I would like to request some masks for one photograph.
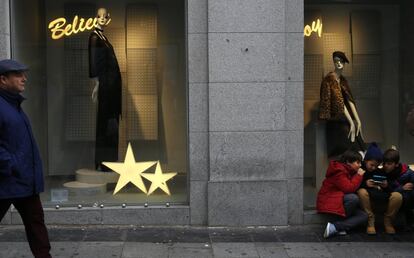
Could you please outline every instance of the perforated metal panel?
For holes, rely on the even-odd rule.
[[[145,5],[128,5],[127,10],[127,48],[156,48],[157,44],[157,9],[155,6]]]
[[[128,67],[127,72],[128,76],[129,94],[152,95],[157,94],[156,66],[157,60],[157,53],[155,49],[128,49]]]
[[[95,140],[96,109],[89,96],[71,96],[67,98],[66,107],[65,128],[65,138],[70,141],[91,141]]]
[[[304,94],[305,100],[319,100],[321,82],[323,78],[323,59],[322,55],[304,55],[304,76],[305,80],[304,89]]]
[[[64,62],[65,70],[64,74],[65,78],[64,82],[65,86],[66,95],[90,95],[92,90],[89,77],[88,64],[88,50],[77,50],[65,49]]]
[[[64,10],[64,14],[68,24],[73,22],[73,20],[76,15],[80,18],[92,18],[96,16],[96,9],[94,4],[83,4],[77,3],[79,4],[65,4]],[[88,49],[88,40],[90,32],[85,30],[84,32],[80,32],[72,35],[68,37],[64,37],[64,44],[65,48],[70,49]]]
[[[131,95],[128,99],[127,125],[128,137],[129,140],[139,139],[152,140],[156,140],[158,137],[158,115],[157,117],[158,110],[157,99],[157,95]]]
[[[88,42],[90,31],[76,33],[68,37],[64,37],[64,74],[65,96],[65,139],[69,141],[91,141],[95,140],[95,134],[96,112],[95,107],[91,99],[92,86],[89,79]],[[73,19],[77,14],[79,18],[86,18],[95,17],[96,9],[94,4],[86,4],[78,3],[76,4],[65,4],[64,13],[68,23],[72,23]]]
[[[380,55],[354,55],[354,71],[352,83],[352,88],[354,96],[358,99],[374,99],[379,97],[380,77],[380,72],[381,62]]]
[[[343,73],[345,77],[352,76],[352,67],[353,63],[352,59],[351,42],[351,38],[350,34],[325,33],[323,35],[323,40],[324,58],[323,60],[324,74],[334,70],[334,67],[332,57],[332,53],[335,51],[341,51],[345,53],[351,64],[346,64],[344,69],[344,73]]]
[[[128,5],[127,10],[127,20],[126,24],[127,28],[127,93],[126,91],[127,105],[126,115],[127,134],[128,140],[156,140],[158,137],[158,111],[157,72],[157,7],[149,5]]]

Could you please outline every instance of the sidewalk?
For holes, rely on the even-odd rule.
[[[52,243],[52,257],[95,257],[99,258],[132,257],[186,257],[190,258],[209,257],[414,257],[414,234],[410,232],[402,232],[392,237],[381,232],[376,236],[368,236],[362,232],[358,232],[347,235],[326,240],[322,238],[323,225],[314,226],[265,227],[253,228],[217,228],[195,227],[177,227],[89,226],[85,227],[49,226],[49,232]],[[13,257],[32,257],[24,233],[24,229],[20,226],[0,226],[0,257],[4,258]]]

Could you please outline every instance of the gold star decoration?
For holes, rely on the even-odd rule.
[[[124,162],[102,162],[102,164],[108,167],[120,175],[116,186],[113,195],[114,195],[120,190],[128,183],[130,182],[132,183],[145,193],[147,193],[147,190],[145,186],[141,176],[143,172],[158,162],[153,161],[145,162],[135,162],[134,155],[130,144],[129,142]]]
[[[143,177],[150,181],[151,181],[151,185],[147,195],[151,194],[158,188],[162,189],[167,195],[171,195],[168,187],[166,181],[170,180],[172,178],[178,174],[174,172],[172,173],[162,173],[162,170],[159,161],[157,163],[156,169],[154,174],[144,173],[141,174],[142,176]]]

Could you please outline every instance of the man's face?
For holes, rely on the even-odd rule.
[[[102,27],[102,26],[106,26],[110,17],[110,16],[106,9],[104,8],[99,8],[97,12],[97,20],[98,24]]]
[[[0,84],[2,88],[10,92],[15,93],[22,93],[25,89],[25,84],[27,80],[26,73],[22,71],[17,71],[15,72],[11,72],[6,75],[0,75]]]
[[[344,68],[344,63],[342,59],[338,57],[334,57],[333,59],[334,65],[336,69],[341,70]]]
[[[372,171],[376,170],[379,164],[379,162],[375,160],[368,160],[363,162],[365,162],[365,167],[368,172],[372,172]]]
[[[361,162],[359,160],[352,162],[353,163],[349,162],[348,161],[348,165],[355,171],[359,171],[358,170],[361,166]]]
[[[396,168],[398,167],[398,163],[392,162],[386,162],[383,164],[383,168],[386,173],[390,173],[391,172]]]

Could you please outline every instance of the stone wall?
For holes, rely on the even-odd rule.
[[[303,1],[295,0],[270,0],[248,1],[226,0],[209,0],[207,9],[208,25],[208,125],[209,159],[208,202],[208,224],[213,226],[226,225],[238,226],[243,225],[281,225],[303,223]]]

